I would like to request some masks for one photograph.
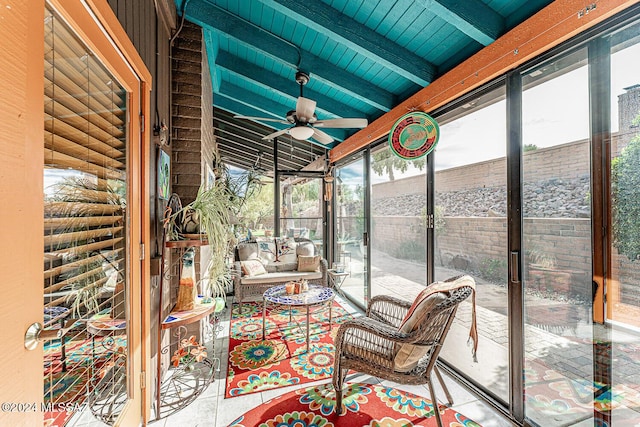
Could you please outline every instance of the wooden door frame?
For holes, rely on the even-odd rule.
[[[43,306],[32,302],[43,299],[43,266],[42,251],[44,246],[43,225],[44,208],[43,199],[43,172],[44,110],[43,106],[44,80],[44,2],[13,0],[0,8],[1,27],[0,84],[0,157],[2,161],[0,192],[3,207],[0,211],[2,242],[0,248],[0,322],[2,326],[0,360],[3,368],[0,372],[0,403],[40,403],[43,398],[42,368],[43,354],[42,345],[32,352],[24,348],[24,333],[32,322],[43,322]],[[40,411],[19,411],[7,412],[3,410],[0,414],[0,425],[23,426],[42,425],[43,415]],[[35,365],[40,369],[28,369]]]
[[[149,246],[150,238],[149,187],[150,181],[148,160],[150,156],[149,111],[152,77],[139,54],[106,1],[86,0],[89,10],[80,1],[48,0],[54,9],[67,21],[93,53],[97,55],[131,95],[128,99],[128,206],[130,223],[128,241],[130,259],[128,315],[130,337],[137,337],[140,341],[128,346],[130,360],[127,382],[130,399],[117,423],[124,425],[135,425],[150,418],[151,398],[149,394],[151,389],[150,360],[150,273],[149,260],[145,257],[143,245]]]
[[[4,330],[0,358],[5,368],[0,376],[0,402],[35,403],[39,409],[43,398],[42,375],[43,349],[39,345],[34,352],[24,349],[24,334],[30,323],[43,322],[42,304],[32,304],[42,300],[43,267],[41,254],[43,246],[42,219],[44,215],[43,182],[44,159],[41,153],[44,139],[44,12],[46,3],[62,18],[131,95],[128,99],[128,128],[129,164],[128,175],[129,243],[130,269],[128,278],[130,285],[128,310],[130,318],[129,334],[137,340],[130,348],[128,388],[131,400],[117,423],[123,425],[137,425],[150,417],[150,375],[139,375],[150,370],[150,278],[149,261],[143,257],[143,245],[150,241],[149,209],[150,158],[149,115],[151,75],[106,1],[92,0],[65,0],[31,1],[12,0],[0,12],[3,23],[3,32],[0,38],[3,54],[0,59],[3,69],[0,84],[2,92],[0,138],[0,154],[3,160],[3,171],[0,189],[5,207],[2,214],[4,245],[0,246],[2,273],[2,308],[0,316]],[[43,412],[37,411],[0,412],[0,425],[41,425]]]

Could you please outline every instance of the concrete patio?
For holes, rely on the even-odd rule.
[[[617,420],[636,420],[640,415],[640,358],[634,357],[635,349],[640,349],[640,335],[635,331],[591,322],[589,304],[569,300],[560,296],[554,298],[534,292],[525,292],[525,388],[538,384],[532,372],[542,369],[546,371],[546,377],[559,381],[563,379],[572,388],[583,388],[586,382],[593,382],[594,353],[608,352],[613,359],[611,379],[615,409],[612,413]],[[473,363],[466,345],[471,317],[471,301],[465,301],[460,307],[441,357],[504,402],[508,401],[508,359],[507,288],[472,276],[476,278],[476,311],[479,336],[478,363]],[[424,265],[390,257],[381,253],[374,253],[371,273],[372,295],[386,294],[410,301],[424,288],[425,278]],[[593,406],[593,401],[581,395],[580,410],[566,411],[537,407],[532,401],[525,409],[528,417],[541,425],[593,425],[593,410],[581,410]],[[342,290],[353,298],[363,298],[362,279],[363,264],[354,258],[350,264],[352,276],[345,281]],[[442,280],[465,272],[438,267],[436,271],[436,280]],[[607,327],[611,336],[607,339]]]

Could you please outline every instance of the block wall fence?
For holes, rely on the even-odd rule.
[[[482,262],[493,261],[502,262],[505,267],[507,259],[507,225],[505,217],[466,217],[444,216],[444,229],[438,230],[436,244],[436,266],[469,268],[477,271]],[[555,269],[570,272],[582,295],[589,295],[591,264],[591,223],[589,218],[525,218],[523,231],[525,247],[533,251],[543,251],[546,256],[555,260]],[[541,148],[523,154],[523,175],[526,182],[544,181],[555,178],[570,179],[589,176],[589,140],[583,140],[547,148]],[[435,176],[437,192],[441,193],[468,190],[475,188],[506,186],[506,160],[502,158],[436,172]],[[373,214],[372,238],[376,248],[380,248],[392,255],[398,251],[400,246],[410,241],[424,242],[424,233],[420,232],[423,219],[418,216],[383,216]],[[426,194],[426,180],[423,174],[411,177],[373,185],[372,195],[373,201],[410,194]],[[629,286],[640,285],[640,267],[613,252],[613,268],[617,271],[623,263],[625,272],[639,272],[635,277],[621,277]],[[624,144],[614,137],[614,151],[618,154]]]

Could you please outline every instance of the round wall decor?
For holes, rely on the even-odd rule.
[[[426,113],[418,111],[414,111],[404,115],[394,124],[389,135],[389,144],[392,151],[399,157],[410,160],[416,159],[426,155],[432,151],[437,144],[439,137],[439,127],[436,121]]]

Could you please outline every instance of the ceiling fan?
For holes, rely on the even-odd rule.
[[[297,71],[295,77],[296,81],[300,87],[300,95],[297,100],[295,110],[292,110],[287,113],[285,119],[277,119],[260,117],[242,116],[235,116],[235,118],[251,119],[262,121],[268,121],[294,125],[285,129],[277,131],[263,137],[262,140],[271,139],[284,134],[288,134],[298,140],[305,140],[312,138],[323,144],[329,144],[334,141],[333,137],[322,131],[316,128],[322,127],[325,128],[364,128],[369,124],[366,118],[342,118],[323,120],[318,120],[315,113],[316,101],[303,97],[303,88],[309,81],[309,75],[301,71]]]

